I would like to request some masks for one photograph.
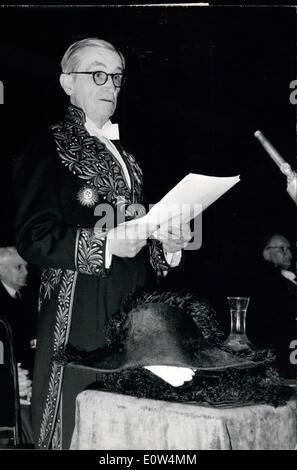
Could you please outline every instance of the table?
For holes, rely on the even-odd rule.
[[[237,449],[246,450],[285,450],[294,449],[296,445],[296,400],[292,399],[284,406],[275,408],[267,405],[258,405],[219,409],[210,407],[140,398],[106,392],[87,390],[78,395],[76,403],[76,423],[72,439],[71,449],[114,450],[187,450]]]

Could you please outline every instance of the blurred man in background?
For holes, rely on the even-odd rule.
[[[8,322],[12,331],[13,341],[13,345],[18,366],[19,396],[22,407],[21,411],[23,430],[23,440],[27,443],[32,443],[31,418],[31,411],[30,407],[32,390],[32,380],[35,343],[35,322],[37,309],[32,300],[32,296],[25,294],[23,289],[27,285],[28,269],[27,263],[18,253],[15,247],[0,247],[0,313]]]
[[[289,362],[290,351],[290,342],[296,338],[296,276],[292,269],[293,256],[291,244],[287,238],[280,233],[273,233],[265,238],[262,247],[262,260],[254,274],[254,279],[249,310],[247,318],[247,332],[249,337],[254,344],[260,347],[265,347],[273,349],[277,356],[277,363],[279,367],[281,375],[288,378],[292,378],[296,377],[296,368]]]

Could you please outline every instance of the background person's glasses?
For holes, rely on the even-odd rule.
[[[291,247],[275,246],[270,246],[266,247],[267,251],[269,249],[275,249],[279,250],[282,254],[286,254],[288,251],[291,252],[292,252],[292,251]]]
[[[111,76],[113,83],[116,88],[118,88],[122,86],[125,80],[124,74],[120,73],[109,74],[103,71],[86,72],[80,71],[76,71],[78,72],[71,72],[68,74],[85,74],[92,75],[94,83],[99,86],[100,86],[104,85],[107,81],[109,76]]]

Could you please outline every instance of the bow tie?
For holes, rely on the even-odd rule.
[[[110,140],[119,140],[119,128],[118,124],[112,124],[110,121],[105,124],[101,129],[97,128],[93,123],[88,120],[87,120],[85,124],[85,127],[91,136],[102,137],[106,138]]]
[[[101,135],[106,138],[110,140],[119,140],[119,129],[118,124],[110,124],[112,125],[105,127],[107,128],[98,129],[98,131],[97,131],[99,136]]]

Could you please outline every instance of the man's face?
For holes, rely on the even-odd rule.
[[[12,254],[3,261],[0,265],[0,279],[7,285],[12,288],[16,290],[20,289],[26,285],[27,277],[28,273],[27,268],[27,263],[17,254]]]
[[[291,246],[289,242],[285,237],[279,236],[273,236],[267,245],[265,250],[266,254],[266,260],[275,266],[279,267],[281,269],[289,269],[291,265],[292,261],[292,255]]]
[[[72,92],[70,96],[71,103],[79,107],[85,112],[86,116],[94,122],[101,128],[110,118],[113,114],[116,108],[118,96],[120,89],[114,86],[111,75],[104,85],[99,86],[95,84],[92,75],[72,74]],[[123,73],[123,66],[119,54],[115,51],[99,47],[87,47],[81,51],[81,57],[76,71],[84,71],[88,72],[99,71],[103,71],[107,73]]]

